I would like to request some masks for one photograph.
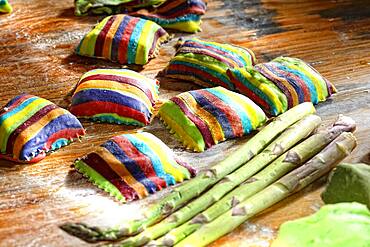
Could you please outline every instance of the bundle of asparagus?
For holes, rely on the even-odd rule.
[[[320,122],[320,118],[313,115],[309,115],[294,125],[281,135],[262,152],[245,165],[227,176],[207,192],[195,200],[173,214],[161,222],[147,229],[139,235],[127,239],[119,243],[119,246],[141,246],[159,237],[174,228],[169,234],[155,242],[149,244],[156,246],[172,246],[199,228],[206,223],[210,222],[231,208],[269,185],[287,173],[305,162],[320,151],[342,133],[348,131],[352,131],[356,128],[352,119],[341,116],[330,129],[317,133],[282,155],[277,160],[273,162],[266,168],[248,180],[249,174],[253,173],[257,167],[262,167],[278,156],[278,153],[283,153],[308,133],[310,133]],[[211,207],[179,228],[175,228],[212,204],[215,203]],[[246,180],[246,182],[224,197],[222,197],[229,188],[236,187],[233,185],[241,183]],[[276,151],[278,144],[285,144],[278,147],[279,151]],[[311,128],[303,127],[312,124]],[[296,134],[300,129],[300,135]]]
[[[218,183],[205,193],[193,201],[189,203],[159,223],[146,229],[141,233],[133,237],[127,239],[121,242],[119,246],[125,246],[129,247],[134,246],[141,246],[163,235],[190,219],[198,213],[204,210],[221,199],[225,194],[249,178],[297,143],[305,138],[313,132],[318,127],[321,122],[320,116],[312,115],[308,115],[283,133],[259,154],[250,161],[235,171],[225,177]]]
[[[225,212],[263,189],[283,176],[287,173],[304,163],[319,152],[342,133],[345,132],[351,132],[355,130],[355,124],[353,120],[347,117],[339,116],[331,128],[318,132],[285,153],[261,171],[243,183],[238,187],[218,201],[210,207],[189,221],[179,227],[174,229],[162,238],[155,242],[156,245],[165,246],[172,246],[180,241],[184,238],[197,230],[204,224],[212,221]]]
[[[164,218],[192,199],[197,196],[251,159],[263,150],[274,139],[292,125],[303,118],[315,112],[312,103],[303,103],[291,109],[278,117],[249,140],[236,151],[225,159],[206,171],[201,172],[197,177],[187,182],[176,188],[168,195],[147,210],[144,217],[141,219],[128,222],[111,229],[101,229],[97,227],[91,227],[81,223],[68,223],[61,226],[62,229],[71,234],[90,242],[106,240],[116,240],[122,237],[136,234],[140,232]],[[262,155],[270,161],[259,167],[254,167],[246,178],[251,176],[281,154],[288,150],[275,142],[275,144],[268,149],[270,153]],[[291,139],[291,134],[285,143],[290,147],[308,135],[315,127],[308,127],[309,131],[305,130],[308,122],[305,122],[304,129],[301,130],[303,134],[296,130],[290,132],[298,134],[296,138]],[[144,238],[140,238],[141,242],[146,242],[152,239],[151,237],[147,238],[144,233]],[[234,185],[225,192],[226,193],[237,185]],[[189,217],[184,217],[184,223]],[[161,234],[167,233],[165,230]],[[232,177],[239,177],[237,175]]]
[[[292,194],[302,189],[320,177],[328,172],[338,163],[348,155],[356,147],[356,140],[352,133],[344,132],[331,143],[322,151],[305,164],[289,173],[274,183],[258,193],[244,201],[235,205],[229,210],[211,222],[203,225],[200,229],[192,234],[175,246],[179,247],[200,246],[205,246],[210,243],[233,230],[248,219]]]

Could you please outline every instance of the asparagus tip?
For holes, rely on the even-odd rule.
[[[356,124],[354,120],[352,118],[345,116],[341,114],[339,114],[334,124],[333,123],[333,127],[338,127],[336,128],[344,129],[345,132],[354,132],[356,128]]]
[[[60,226],[60,228],[66,232],[72,235],[80,238],[88,242],[96,242],[100,240],[101,232],[101,230],[95,227],[90,227],[82,223],[66,223]]]

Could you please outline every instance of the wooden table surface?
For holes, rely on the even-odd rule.
[[[309,62],[338,87],[339,92],[329,101],[318,106],[318,113],[324,120],[324,124],[329,124],[340,113],[350,116],[356,120],[358,127],[356,134],[359,145],[347,161],[368,161],[370,149],[370,4],[365,0],[343,0],[333,1],[315,0],[279,0],[231,0],[225,1],[213,0],[208,3],[209,10],[204,17],[203,32],[194,35],[201,38],[234,44],[250,48],[255,52],[259,61],[267,61],[281,55],[298,57]],[[144,200],[122,205],[114,201],[70,168],[73,160],[85,154],[112,136],[134,130],[121,126],[85,123],[87,134],[81,143],[75,143],[49,156],[41,162],[33,165],[22,165],[0,160],[0,246],[87,246],[90,245],[61,231],[57,225],[69,221],[82,221],[92,224],[111,226],[121,221],[139,216],[147,204],[155,202],[159,196],[166,194],[166,190]],[[13,14],[0,16],[0,105],[22,92],[34,94],[48,99],[66,108],[71,100],[68,94],[83,73],[93,68],[120,67],[116,64],[74,56],[74,49],[82,37],[98,21],[97,17],[75,17],[73,13],[73,1],[33,0],[10,0],[14,8]],[[230,234],[215,242],[212,246],[268,246],[281,222],[311,214],[322,205],[319,195],[326,180],[321,180],[259,215]],[[182,149],[178,142],[168,133],[159,121],[155,120],[146,130],[156,134],[180,155],[198,168],[209,167],[247,140],[242,139],[225,142],[201,154],[190,153]],[[142,73],[154,78],[174,53],[174,40],[161,49],[160,55],[143,68]],[[183,91],[198,88],[194,84],[183,82],[162,80],[160,92],[162,100]]]

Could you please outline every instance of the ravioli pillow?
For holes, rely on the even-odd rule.
[[[48,100],[35,96],[26,94],[22,94],[14,98],[6,104],[4,108],[0,111],[0,158],[2,158],[18,162],[33,163],[43,160],[48,152],[54,151],[62,147],[67,145],[80,136],[86,133],[78,119],[66,110],[59,107]]]
[[[201,152],[224,140],[243,136],[262,125],[266,121],[266,117],[262,109],[249,99],[243,95],[233,92],[221,87],[202,89],[182,93],[172,98],[163,104],[159,111],[159,116],[164,123],[182,142],[186,148],[199,152]]]
[[[80,16],[91,14],[92,15],[108,15],[115,14],[124,13],[131,9],[136,8],[156,6],[161,4],[167,0],[75,0],[75,15]]]
[[[257,70],[253,67],[247,67],[243,68],[232,69],[227,72],[232,83],[237,91],[248,97],[257,104],[267,113],[272,116],[276,116],[284,112],[288,109],[288,101],[286,95],[271,81],[265,77]]]
[[[335,87],[324,77],[308,64],[301,60],[296,58],[284,57],[278,57],[270,62],[258,64],[252,68],[236,69],[230,69],[228,72],[229,77],[237,90],[250,98],[260,105],[265,111],[274,116],[278,115],[299,104],[305,102],[311,102],[314,104],[325,101],[329,97],[336,92]]]
[[[72,97],[72,103],[70,109],[72,113],[80,118],[84,118],[100,122],[105,122],[129,125],[144,126],[150,123],[154,105],[158,99],[158,95],[159,81],[148,78],[134,71],[126,69],[97,69],[88,72],[82,76],[79,81]]]
[[[206,4],[201,0],[171,0],[173,1],[168,1],[161,5],[153,11],[149,12],[146,10],[141,10],[135,13],[130,14],[136,16],[155,22],[164,28],[171,29],[183,32],[193,33],[201,31],[200,24],[201,26],[201,16],[205,14],[206,10]]]
[[[76,49],[76,54],[83,56],[105,59],[122,64],[134,64],[143,65],[147,64],[149,60],[157,56],[160,48],[161,44],[169,40],[170,36],[164,29],[154,22],[140,18],[122,14],[120,15],[114,15],[106,17],[87,34],[85,35]]]
[[[143,198],[167,187],[183,181],[195,175],[195,171],[192,167],[181,161],[174,154],[160,139],[149,133],[138,133],[134,134],[126,134],[114,137],[83,158],[75,161],[75,168],[97,186],[107,192],[118,200],[124,202]]]
[[[10,13],[12,12],[12,8],[8,1],[6,0],[0,0],[0,13]]]
[[[255,56],[251,50],[231,45],[205,41],[195,38],[184,40],[180,39],[177,45],[177,53],[170,61],[168,66],[164,71],[164,76],[171,78],[190,81],[205,87],[222,86],[229,89],[234,90],[234,87],[227,74],[227,70],[231,68],[241,68],[255,64]]]

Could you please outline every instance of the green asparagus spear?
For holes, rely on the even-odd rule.
[[[315,112],[315,108],[310,101],[299,105],[280,115],[272,122],[266,126],[237,150],[230,155],[224,160],[218,163],[207,171],[201,172],[198,176],[193,179],[188,181],[177,187],[161,200],[147,209],[143,218],[123,223],[116,227],[108,229],[101,229],[97,227],[91,227],[81,223],[68,223],[61,226],[62,229],[71,234],[90,242],[94,242],[108,240],[116,240],[123,237],[136,234],[164,218],[172,212],[180,207],[193,198],[199,195],[208,188],[248,161],[264,149],[269,143],[290,126],[306,116]]]
[[[210,222],[231,208],[236,204],[247,199],[263,189],[283,176],[287,173],[304,163],[319,152],[343,132],[351,132],[355,130],[355,122],[350,118],[342,116],[339,116],[331,128],[317,133],[318,134],[313,135],[281,156],[267,167],[249,179],[206,210],[181,226],[174,229],[162,238],[155,242],[156,245],[165,246],[172,246],[197,230],[204,224]]]
[[[313,115],[309,115],[291,127],[283,133],[259,154],[240,168],[227,176],[217,184],[204,194],[169,216],[169,217],[157,224],[146,229],[141,233],[133,237],[127,239],[121,242],[119,246],[141,246],[152,240],[154,240],[170,231],[172,229],[180,225],[222,198],[227,193],[257,172],[297,143],[309,135],[318,127],[321,122],[320,117]]]
[[[233,230],[250,218],[294,193],[302,189],[320,177],[328,172],[354,149],[356,145],[356,139],[352,133],[344,132],[338,137],[322,151],[305,164],[289,173],[274,183],[255,195],[240,203],[236,203],[232,208],[211,222],[203,225],[200,229],[192,234],[176,245],[176,247],[205,246]]]

